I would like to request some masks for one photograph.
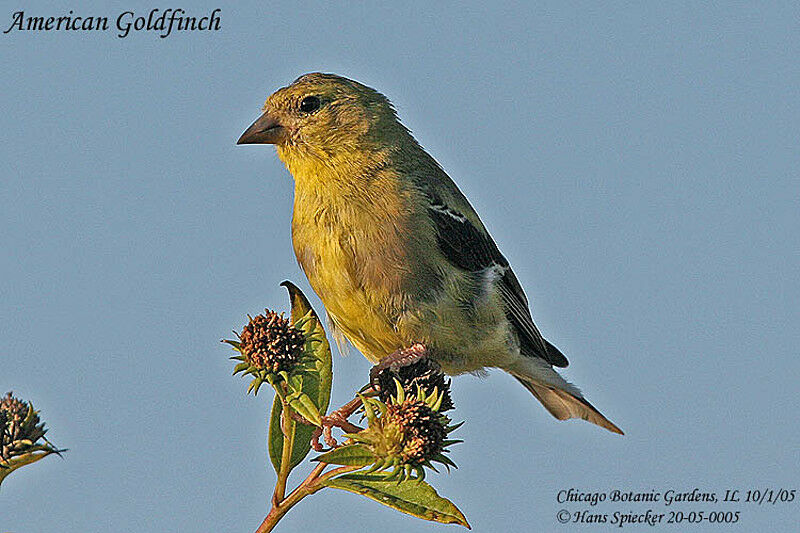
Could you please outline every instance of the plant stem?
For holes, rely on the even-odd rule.
[[[324,463],[319,463],[304,481],[293,491],[288,496],[277,503],[273,502],[272,508],[267,516],[256,531],[256,533],[267,533],[272,531],[282,517],[295,505],[305,497],[315,493],[325,487],[325,482],[337,475],[360,469],[360,466],[342,466],[334,469],[324,474],[321,473],[328,465]]]
[[[283,435],[283,443],[281,463],[275,488],[272,499],[273,508],[284,500],[286,487],[291,467],[291,459],[293,447],[294,433],[294,426],[296,423],[293,418],[291,408],[287,403],[283,403],[283,409],[281,415],[281,428]]]
[[[362,466],[342,466],[331,470],[323,474],[324,469],[329,465],[320,462],[302,483],[285,497],[286,488],[291,467],[291,460],[294,437],[294,426],[304,420],[294,411],[285,400],[286,384],[281,382],[281,390],[275,389],[282,402],[282,410],[280,422],[283,435],[283,449],[278,477],[271,501],[271,510],[255,533],[266,533],[272,531],[282,517],[295,505],[304,498],[324,488],[327,481],[335,476],[360,469]],[[358,431],[361,429],[349,423],[347,419],[361,404],[361,398],[357,397],[332,413],[338,425],[345,428],[349,426],[351,431]],[[320,437],[318,432],[316,438]]]

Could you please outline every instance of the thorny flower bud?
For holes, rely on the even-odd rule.
[[[378,364],[371,370],[370,375],[372,385],[378,392],[380,399],[384,402],[388,402],[390,398],[398,394],[396,383],[400,383],[406,395],[415,395],[418,387],[428,396],[435,391],[442,393],[442,400],[438,412],[446,412],[454,407],[450,392],[450,380],[446,378],[438,363],[428,357],[428,351],[420,344],[416,344],[391,356],[392,361],[388,364]]]
[[[239,336],[240,342],[240,351],[245,356],[245,361],[253,367],[273,373],[284,371],[290,371],[297,363],[301,357],[304,341],[303,333],[291,325],[287,319],[273,311],[265,310],[265,314],[252,317]]]
[[[406,395],[398,382],[399,392],[386,403],[376,398],[362,398],[365,414],[368,420],[368,427],[360,432],[346,435],[355,442],[367,446],[376,458],[372,471],[378,471],[393,468],[388,477],[405,477],[416,471],[418,478],[424,477],[423,467],[433,468],[432,462],[440,462],[448,467],[456,465],[443,454],[448,452],[447,446],[460,441],[448,440],[448,434],[459,426],[449,426],[450,419],[439,412],[444,396],[440,390],[427,395],[419,386],[415,395]]]
[[[400,449],[400,455],[402,463],[417,466],[433,458],[443,450],[443,443],[447,434],[446,426],[441,417],[423,402],[413,398],[408,398],[401,404],[387,404],[386,424],[396,424],[400,429],[403,436]]]
[[[38,415],[31,405],[14,397],[10,391],[0,401],[0,467],[15,457],[42,447],[36,442],[43,438],[46,431]]]
[[[265,309],[265,314],[252,317],[241,333],[236,333],[239,341],[227,340],[221,341],[232,346],[240,354],[231,358],[238,361],[234,369],[233,375],[240,373],[253,376],[248,388],[248,393],[253,391],[256,395],[264,382],[274,383],[284,378],[287,374],[301,366],[307,340],[301,329],[304,319],[293,324],[281,314]]]

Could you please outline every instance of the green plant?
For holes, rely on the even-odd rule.
[[[272,311],[251,318],[236,340],[224,340],[239,353],[231,359],[238,361],[233,372],[252,377],[247,390],[256,394],[265,382],[275,391],[268,432],[268,451],[278,479],[271,499],[272,507],[256,533],[272,531],[282,517],[301,500],[327,487],[356,493],[408,514],[428,520],[469,526],[465,517],[453,503],[438,494],[425,479],[425,469],[440,463],[448,469],[456,465],[447,457],[448,447],[458,442],[448,436],[456,428],[444,413],[453,407],[447,380],[421,344],[410,347],[376,366],[370,376],[370,384],[357,393],[353,401],[327,415],[333,374],[330,345],[320,320],[299,288],[289,282],[284,282],[291,300],[291,318],[286,319]],[[313,449],[323,453],[312,460],[316,465],[302,482],[287,494],[288,475]],[[362,429],[347,419],[360,408],[366,417],[367,427]],[[344,443],[340,446],[330,433],[334,426],[345,430]],[[319,442],[320,436],[331,449],[325,450]]]
[[[13,396],[9,391],[0,401],[0,485],[11,472],[21,467],[35,462],[53,453],[58,454],[66,450],[59,450],[48,441],[44,436],[47,430],[44,423],[40,420],[39,412],[34,409],[32,404],[19,399]]]

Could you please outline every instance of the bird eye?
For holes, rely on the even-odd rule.
[[[301,112],[306,113],[313,113],[319,109],[321,104],[320,99],[316,96],[306,96],[301,102],[299,108]]]

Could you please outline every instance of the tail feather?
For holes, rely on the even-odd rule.
[[[512,374],[521,384],[535,396],[554,417],[560,420],[579,418],[597,425],[617,434],[624,435],[623,431],[611,422],[587,401],[580,396],[547,384],[535,382],[516,374]]]

